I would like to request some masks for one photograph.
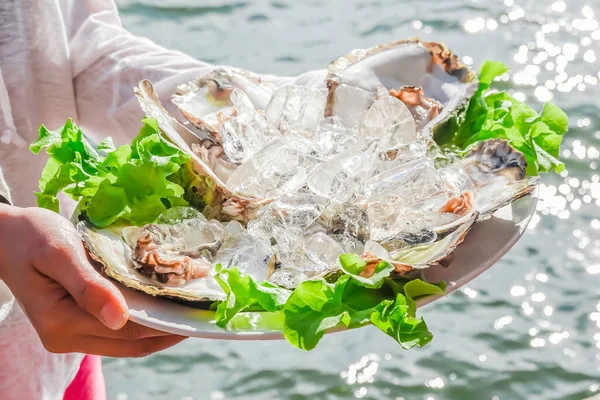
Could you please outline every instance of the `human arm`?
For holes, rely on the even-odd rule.
[[[197,60],[181,52],[163,48],[148,39],[133,35],[121,26],[116,7],[112,1],[80,0],[76,2],[64,0],[62,6],[69,39],[69,49],[71,55],[79,123],[87,132],[95,132],[99,140],[106,135],[123,138],[123,143],[129,141],[137,132],[143,115],[134,96],[133,89],[143,78],[150,80],[161,97],[162,102],[175,116],[180,114],[170,102],[169,96],[174,93],[177,85],[192,80],[213,70],[216,66]],[[295,77],[281,77],[261,74],[261,78],[278,86],[295,83],[314,85],[322,84],[325,76],[325,71],[314,71]]]

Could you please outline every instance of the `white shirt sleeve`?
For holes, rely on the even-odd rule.
[[[122,27],[114,2],[103,0],[63,0],[61,7],[65,21],[74,81],[76,103],[79,123],[84,127],[102,136],[111,135],[119,142],[123,140],[128,142],[132,136],[137,134],[143,114],[136,101],[133,89],[143,78],[151,81],[159,94],[164,105],[179,118],[179,113],[170,102],[170,95],[175,92],[176,86],[210,72],[215,66],[195,59],[181,52],[166,49],[145,38],[135,36]],[[278,85],[288,84],[296,82],[309,85],[319,85],[324,81],[325,71],[315,71],[296,77],[263,76]]]

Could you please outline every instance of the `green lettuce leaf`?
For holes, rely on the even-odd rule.
[[[356,254],[342,254],[340,257],[340,266],[343,272],[361,283],[364,287],[371,288],[378,288],[382,286],[384,281],[383,279],[388,276],[395,269],[392,265],[386,262],[378,262],[370,276],[362,276],[361,274],[367,266],[367,262]]]
[[[219,304],[216,311],[216,317],[217,325],[224,328],[236,315],[242,311],[246,311],[255,309],[273,312],[280,310],[290,296],[290,291],[268,282],[257,283],[248,275],[242,275],[237,268],[225,269],[220,265],[217,265],[215,278],[227,296],[227,299]]]
[[[506,140],[524,155],[527,161],[527,175],[537,175],[542,172],[561,172],[565,166],[559,159],[559,151],[563,136],[568,130],[568,117],[559,107],[551,103],[546,103],[539,114],[529,106],[503,91],[491,93],[490,89],[494,79],[506,73],[509,69],[502,63],[487,60],[482,64],[479,74],[479,87],[469,103],[464,115],[452,118],[435,132],[434,138],[440,146],[454,146],[466,151],[480,141],[497,138]]]
[[[371,322],[376,326],[393,338],[405,349],[409,349],[415,346],[422,347],[431,341],[433,337],[424,320],[416,317],[416,300],[431,295],[445,295],[445,284],[443,283],[434,285],[417,279],[394,286],[397,293],[395,301],[390,300],[386,300],[379,304],[371,316]],[[388,281],[391,285],[395,281]],[[404,292],[404,296],[397,292]]]
[[[227,295],[227,299],[218,305],[216,315],[217,326],[231,327],[232,322],[236,320],[236,326],[243,325],[249,320],[244,315],[253,311],[261,311],[276,314],[275,320],[282,320],[284,335],[291,344],[301,349],[310,350],[316,346],[328,329],[340,327],[356,328],[370,323],[376,326],[396,340],[406,349],[427,344],[433,338],[424,321],[416,317],[416,300],[424,296],[444,294],[445,286],[429,284],[420,280],[405,282],[388,278],[393,266],[384,262],[377,264],[368,277],[361,276],[367,265],[358,255],[345,254],[340,257],[340,265],[345,273],[332,284],[324,279],[315,279],[302,282],[292,291],[278,287],[268,282],[258,283],[248,276],[241,274],[237,268],[225,269],[219,267],[215,277]]]
[[[98,227],[106,227],[120,220],[128,224],[139,225],[154,222],[159,215],[170,207],[189,205],[184,198],[184,189],[173,178],[183,166],[189,165],[190,157],[161,137],[156,120],[144,119],[139,135],[133,140],[132,145],[126,145],[116,148],[110,137],[99,143],[97,151],[90,145],[78,127],[69,119],[61,129],[51,131],[42,126],[39,131],[39,137],[29,148],[36,154],[45,148],[49,158],[40,178],[40,192],[36,194],[39,206],[58,212],[59,208],[57,196],[61,191],[80,202],[90,221]]]

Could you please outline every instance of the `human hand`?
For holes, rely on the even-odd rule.
[[[171,347],[186,338],[154,330],[128,321],[129,312],[123,296],[111,282],[100,275],[87,260],[86,253],[79,236],[72,224],[66,219],[48,210],[33,208],[24,209],[0,204],[0,277],[11,290],[38,334],[45,348],[52,353],[64,353],[75,352],[116,357],[135,357],[144,356]]]

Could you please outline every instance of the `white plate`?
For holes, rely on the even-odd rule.
[[[476,223],[467,236],[465,240],[457,249],[449,267],[434,267],[424,270],[425,279],[431,282],[446,281],[448,294],[471,281],[493,265],[508,252],[524,233],[531,218],[534,214],[537,201],[537,191],[531,196],[526,196],[499,210],[488,220]],[[134,322],[166,332],[191,337],[231,340],[266,340],[283,339],[282,332],[261,328],[252,328],[243,331],[227,330],[215,326],[214,312],[197,309],[160,298],[153,297],[117,284],[124,295],[130,310],[130,319]],[[419,301],[418,308],[440,299],[444,296],[430,296]]]

